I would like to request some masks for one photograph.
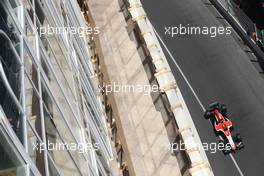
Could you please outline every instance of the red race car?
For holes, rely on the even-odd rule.
[[[241,138],[239,134],[237,134],[234,136],[232,136],[233,126],[232,122],[230,120],[227,115],[227,109],[225,105],[218,105],[220,104],[216,102],[209,105],[209,109],[205,111],[204,118],[209,119],[214,127],[214,131],[216,135],[220,138],[220,143],[223,143],[225,147],[223,151],[225,155],[226,154],[233,152],[235,152],[240,149],[244,148],[244,145]]]

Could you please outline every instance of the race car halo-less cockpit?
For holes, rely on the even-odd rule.
[[[228,116],[227,115],[227,109],[225,105],[218,105],[220,104],[216,102],[209,105],[209,109],[205,111],[204,118],[209,119],[214,127],[214,131],[216,135],[220,138],[220,143],[223,143],[225,147],[224,146],[223,153],[225,154],[234,153],[238,150],[244,148],[244,145],[241,138],[239,134],[233,135],[232,133],[234,129],[233,130],[233,125]]]

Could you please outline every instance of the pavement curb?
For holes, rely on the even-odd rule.
[[[175,79],[171,72],[170,67],[162,50],[153,28],[148,19],[140,1],[141,0],[128,0],[130,7],[128,9],[132,17],[133,21],[135,21],[141,31],[141,35],[144,40],[151,57],[156,70],[155,76],[159,85],[161,92],[166,94],[172,110],[182,138],[185,144],[186,152],[191,162],[191,166],[189,170],[190,174],[194,176],[199,176],[201,175],[206,176],[213,175],[211,167],[204,151],[196,147],[194,150],[193,144],[196,144],[198,146],[202,146],[202,144],[195,126],[181,93],[178,87]]]

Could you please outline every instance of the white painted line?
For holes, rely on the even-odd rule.
[[[189,82],[187,78],[180,67],[176,61],[176,60],[164,42],[158,33],[153,26],[153,29],[156,35],[163,46],[169,55],[171,60],[172,60],[175,65],[184,79],[194,96],[197,101],[201,107],[204,112],[206,110],[204,106],[197,95]],[[244,175],[238,164],[232,154],[229,154],[229,155],[232,160],[238,171],[241,176],[245,176]]]
[[[236,167],[238,171],[241,176],[245,176],[244,175],[238,164],[232,154],[229,154],[229,155]]]

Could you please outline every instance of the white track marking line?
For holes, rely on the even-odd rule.
[[[234,155],[230,154],[229,155],[236,167],[238,171],[241,176],[245,176],[244,175],[237,162],[233,156]]]
[[[154,32],[165,49],[169,55],[171,60],[172,60],[175,65],[184,79],[194,96],[197,101],[201,107],[204,112],[206,110],[204,106],[199,98],[192,87],[187,78],[180,67],[176,61],[176,60],[160,36],[157,32],[155,28],[152,25]],[[233,156],[234,155],[230,154],[229,155],[232,160],[238,171],[241,176],[245,176],[244,175],[237,162]]]

